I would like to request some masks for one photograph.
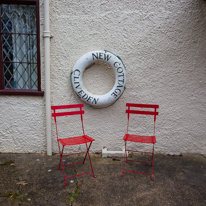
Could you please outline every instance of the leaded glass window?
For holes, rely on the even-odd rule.
[[[37,30],[39,25],[37,25],[37,7],[36,2],[39,0],[31,0],[29,5],[28,1],[26,1],[25,5],[21,3],[13,4],[6,3],[4,4],[0,4],[1,37],[1,68],[3,76],[3,81],[0,85],[5,90],[13,89],[24,90],[36,90],[40,91],[40,84],[39,82],[40,72],[39,57],[40,59],[38,43],[39,44],[38,32]]]

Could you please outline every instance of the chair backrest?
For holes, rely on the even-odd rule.
[[[155,134],[155,127],[156,117],[159,113],[158,114],[157,110],[159,107],[159,105],[145,104],[128,103],[126,103],[126,106],[129,108],[125,110],[128,115],[128,121],[127,128],[127,132],[128,134],[129,120],[130,114],[134,114],[149,115],[154,115],[154,136]],[[153,111],[143,110],[142,108],[153,109],[154,109]],[[141,109],[142,110],[137,110],[136,108],[141,108]],[[131,109],[131,107],[136,107],[134,108],[136,109]]]
[[[57,140],[58,138],[57,123],[57,119],[55,118],[62,116],[76,115],[80,115],[81,117],[81,121],[82,125],[83,135],[85,135],[84,130],[83,122],[83,118],[84,110],[81,108],[85,106],[82,104],[74,104],[72,105],[65,105],[51,106],[52,113],[52,117],[54,117],[55,124],[56,128]],[[79,110],[75,111],[65,111],[63,113],[62,110],[74,109],[76,108],[80,110],[78,111]],[[60,109],[61,111],[59,111]]]

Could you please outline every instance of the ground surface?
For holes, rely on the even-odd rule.
[[[124,177],[120,177],[122,173],[123,159],[116,161],[111,158],[101,158],[101,155],[92,155],[92,161],[96,177],[95,179],[91,173],[66,180],[68,185],[64,186],[64,180],[62,170],[56,170],[58,163],[59,155],[55,155],[51,157],[45,155],[35,154],[0,154],[0,205],[6,206],[10,205],[37,206],[45,205],[54,206],[74,205],[75,206],[97,206],[101,205],[104,206],[157,205],[163,205],[202,206],[206,206],[206,158],[202,155],[169,156],[155,153],[154,182],[151,180],[149,175],[130,173],[125,172]],[[90,171],[89,161],[87,160],[85,165],[81,164],[74,166],[67,167],[65,170],[67,176],[78,174],[78,173]],[[151,172],[151,166],[145,164],[141,166],[137,163],[129,162],[126,165],[126,169],[146,171]],[[71,163],[83,158],[80,156],[71,156],[65,158],[65,163]],[[146,155],[132,156],[132,158],[142,158],[147,160],[149,159]]]

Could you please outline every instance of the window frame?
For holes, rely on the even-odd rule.
[[[2,47],[3,49],[1,34],[1,24],[0,27],[0,95],[13,95],[40,96],[44,96],[44,91],[41,91],[41,67],[40,62],[41,64],[40,55],[40,19],[39,14],[40,16],[39,9],[39,0],[0,0],[0,4],[16,4],[31,5],[35,5],[36,7],[36,18],[37,44],[37,66],[38,84],[38,88],[37,90],[25,89],[5,89],[4,82],[4,75],[3,62]]]

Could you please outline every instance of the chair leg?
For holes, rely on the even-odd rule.
[[[66,186],[66,178],[64,169],[63,160],[62,159],[63,155],[64,145],[63,145],[61,154],[61,158],[60,159],[62,167],[64,178],[65,181],[64,186]],[[59,162],[59,166],[60,168],[60,164]]]
[[[64,178],[65,181],[64,186],[66,186],[66,179],[65,174],[64,167],[62,159],[61,158],[61,163],[63,172]]]
[[[93,165],[92,167],[92,165],[91,158],[89,152],[89,150],[91,146],[92,142],[91,141],[89,147],[88,147],[86,142],[87,151],[84,158],[83,163],[84,165],[85,163],[85,162],[87,155],[87,153],[90,161],[90,163],[91,167],[94,179],[95,178],[97,177],[94,175]]]
[[[62,159],[63,154],[64,146],[62,146],[62,150],[61,152],[59,147],[60,158],[59,165],[59,167],[55,170],[59,170],[60,168],[60,166]]]
[[[126,145],[127,147],[126,143],[127,143],[125,140],[125,158],[127,163],[127,158],[128,158],[126,150]]]
[[[154,144],[153,142],[153,146],[152,159],[152,171],[151,180],[154,181],[153,174],[154,160]]]
[[[126,154],[126,140],[125,143],[125,149],[124,158],[123,167],[123,171],[121,177],[123,177],[124,173],[125,161],[126,157],[127,159]],[[127,161],[128,160],[126,160],[126,161]]]
[[[86,142],[87,151],[84,158],[83,163],[84,165],[85,163],[85,161],[88,153],[92,143],[91,141],[89,147],[88,147]]]
[[[94,175],[93,165],[92,167],[92,165],[91,158],[89,152],[88,153],[89,158],[92,171],[94,179],[95,178],[97,177]]]

